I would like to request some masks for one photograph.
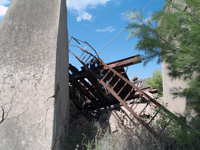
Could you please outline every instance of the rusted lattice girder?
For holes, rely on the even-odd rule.
[[[81,108],[84,109],[92,110],[100,108],[105,107],[119,103],[115,98],[109,94],[108,93],[102,85],[97,81],[95,77],[94,77],[86,70],[83,67],[81,71],[79,71],[74,65],[73,67],[70,63],[69,68],[71,72],[69,79],[70,83],[77,87],[87,98],[85,98],[91,100],[86,102],[82,101]],[[126,67],[131,65],[136,64],[141,62],[141,59],[139,55],[135,55],[137,56],[134,56],[123,59],[109,63],[107,65],[113,68],[118,72],[124,77],[129,80],[127,75],[126,72],[123,67]],[[98,74],[105,75],[106,70],[108,69],[104,69],[101,65],[96,67],[92,68],[94,72]],[[132,93],[127,100],[139,97],[139,94],[136,94]],[[114,77],[110,83],[111,86],[115,84],[119,78],[115,77]],[[119,89],[124,85],[119,83],[116,87],[116,89]],[[127,89],[123,92],[126,97],[126,93],[131,89],[129,88],[125,88]],[[149,90],[151,93],[151,89],[146,89]],[[111,76],[107,76],[108,79]]]
[[[69,67],[71,72],[70,77],[70,83],[74,86],[80,91],[80,95],[78,97],[75,92],[78,90],[71,91],[72,95],[78,103],[78,107],[85,110],[91,110],[113,105],[119,103],[125,107],[138,121],[141,124],[151,133],[155,136],[162,133],[166,127],[170,122],[174,122],[183,127],[190,128],[187,124],[181,122],[179,118],[163,106],[150,96],[147,92],[155,92],[155,90],[149,88],[141,89],[136,86],[129,80],[123,67],[127,66],[141,62],[139,55],[120,60],[107,64],[102,61],[99,57],[96,51],[88,43],[74,38],[78,43],[81,42],[86,43],[93,50],[94,54],[78,46],[74,45],[69,46],[75,47],[81,50],[84,53],[79,57],[73,52],[70,49],[69,51],[83,66],[81,72],[72,65]],[[152,122],[158,114],[163,114],[167,115],[169,119],[169,123],[168,123],[160,128],[160,131],[155,131],[153,127],[150,126]],[[125,102],[128,100],[137,98],[143,96],[146,100],[146,104],[141,112],[137,112],[129,105]],[[142,118],[141,114],[147,107],[153,105],[159,109],[156,114],[150,117],[148,121]]]

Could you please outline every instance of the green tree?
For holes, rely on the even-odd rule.
[[[131,38],[136,35],[139,39],[139,40],[135,48],[145,53],[142,58],[145,64],[153,59],[157,59],[157,62],[165,61],[168,65],[169,75],[173,78],[179,78],[183,79],[188,83],[188,87],[184,89],[181,88],[173,90],[174,96],[178,96],[190,98],[196,100],[189,103],[194,109],[197,113],[197,116],[191,122],[199,131],[200,127],[200,0],[165,0],[166,4],[164,10],[153,13],[150,20],[146,21],[143,15],[137,16],[138,12],[130,12],[130,16],[136,16],[137,22],[131,23],[129,27],[130,36],[127,38]]]
[[[135,48],[145,53],[142,58],[145,64],[152,60],[156,58],[158,63],[164,61],[168,64],[169,74],[172,78],[181,78],[188,82],[188,88],[183,89],[179,88],[174,91],[175,96],[181,96],[186,97],[197,100],[194,104],[195,110],[200,112],[200,53],[200,0],[175,0],[180,2],[178,3],[173,2],[170,0],[166,0],[166,5],[164,10],[156,12],[152,15],[150,20],[146,21],[142,15],[138,16],[132,14],[138,12],[130,12],[130,16],[137,16],[136,18],[139,22],[133,23],[129,25],[130,36],[128,38],[135,36],[139,37],[139,40]]]
[[[163,95],[163,89],[162,78],[162,74],[160,70],[156,69],[153,73],[152,77],[147,79],[146,80],[147,84],[152,88],[157,88],[158,92],[158,97],[162,97]]]

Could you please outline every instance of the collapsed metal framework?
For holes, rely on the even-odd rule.
[[[69,45],[75,47],[82,51],[82,54],[78,57],[75,53],[70,50],[69,51],[83,66],[81,72],[74,66],[70,64],[69,66],[70,74],[69,80],[72,87],[70,91],[70,96],[72,97],[73,101],[77,108],[88,111],[98,109],[104,107],[109,107],[112,105],[119,104],[119,103],[125,107],[138,121],[141,124],[151,133],[155,136],[157,136],[161,134],[171,122],[178,123],[180,126],[189,127],[184,123],[175,115],[159,103],[148,94],[147,95],[147,91],[151,93],[156,92],[156,90],[148,88],[141,89],[134,85],[128,78],[126,72],[123,67],[124,67],[141,62],[140,56],[138,55],[117,61],[106,64],[99,57],[97,53],[93,47],[86,42],[77,39],[73,37],[70,39],[74,39],[79,45],[81,41],[82,42],[88,45],[92,49],[93,53],[86,50],[76,45]],[[163,114],[168,116],[167,122],[161,128],[155,130],[153,126],[151,125],[153,121],[158,114]],[[143,112],[144,112],[148,105],[153,106],[157,109],[156,113],[147,120],[141,116]],[[139,112],[134,111],[133,106],[137,102],[135,99],[139,97],[143,97],[146,99],[144,108]],[[125,102],[129,100],[135,100],[132,105],[132,107]]]

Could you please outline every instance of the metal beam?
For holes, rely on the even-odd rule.
[[[141,61],[140,55],[137,55],[130,57],[116,61],[108,63],[107,65],[110,67],[115,69],[125,67],[136,64],[140,63]],[[69,77],[69,78],[70,81],[75,80],[79,80],[77,79],[84,78],[92,75],[90,73],[85,71],[85,70],[81,71],[80,71],[73,75]],[[92,71],[96,72],[100,71],[102,68],[103,67],[98,67],[96,68]]]

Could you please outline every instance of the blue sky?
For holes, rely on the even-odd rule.
[[[116,35],[128,24],[130,20],[126,18],[126,13],[130,8],[133,12],[134,8],[139,11],[143,9],[151,0],[67,0],[68,12],[68,26],[69,38],[73,36],[84,41],[86,41],[94,47],[98,52]],[[127,30],[124,30],[114,41],[99,54],[100,58],[106,63],[142,53],[134,49],[138,39],[136,37],[129,40],[127,40],[129,33]],[[144,79],[151,76],[153,71],[161,68],[161,64],[156,64],[156,60],[144,66],[142,63],[128,67],[128,71],[127,73],[130,79],[136,75],[140,78]],[[143,13],[147,20],[154,11],[161,10],[164,6],[163,0],[155,0]],[[12,0],[0,0],[0,22],[1,22]],[[73,64],[78,65],[74,58],[70,54],[70,62]],[[82,47],[87,48],[85,45],[81,45]]]

